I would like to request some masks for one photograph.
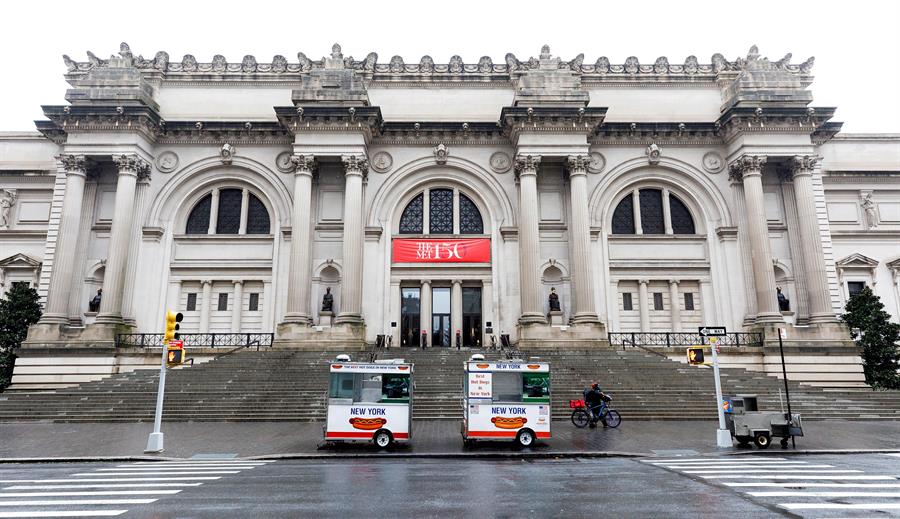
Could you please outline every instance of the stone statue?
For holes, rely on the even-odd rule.
[[[0,229],[8,229],[12,221],[10,214],[12,211],[12,207],[16,202],[17,195],[15,189],[0,189]]]
[[[321,311],[333,312],[333,296],[330,292],[330,287],[326,287],[326,292],[323,297]]]
[[[551,288],[551,291],[549,295],[549,307],[551,312],[557,311],[561,311],[560,305],[559,298],[555,290],[555,288]]]
[[[779,311],[785,312],[790,310],[790,301],[783,293],[780,287],[776,287],[777,297],[779,307]]]
[[[102,295],[102,289],[98,289],[97,293],[89,302],[89,312],[98,312],[100,307]]]
[[[878,220],[877,216],[876,205],[872,197],[872,193],[867,193],[861,201],[861,205],[865,213],[867,229],[871,230],[878,226]]]

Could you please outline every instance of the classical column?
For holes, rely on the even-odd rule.
[[[462,309],[463,309],[461,280],[456,279],[452,281],[451,296],[451,346],[456,346],[456,334],[458,330],[462,335]]]
[[[399,281],[390,281],[390,321],[387,326],[390,334],[393,338],[393,346],[402,346],[402,332],[401,328],[402,316],[402,291]],[[396,327],[390,328],[390,322],[396,323]],[[421,305],[421,298],[419,302]]]
[[[810,323],[825,323],[838,321],[831,307],[830,296],[821,237],[815,205],[815,197],[812,180],[812,172],[820,158],[816,156],[797,156],[792,159],[794,191],[798,218],[807,291],[809,299]]]
[[[741,173],[732,169],[729,175],[730,184],[732,188],[734,209],[738,230],[738,242],[741,261],[740,269],[743,275],[745,306],[743,326],[752,325],[755,321],[757,310],[752,265],[750,261],[750,245],[748,237],[748,230],[747,215]]]
[[[312,155],[296,155],[291,158],[294,168],[294,184],[289,272],[287,306],[284,322],[307,325],[312,322],[309,312],[309,305],[311,281],[310,274],[311,232],[311,201],[312,179],[316,161]]]
[[[150,174],[138,178],[135,199],[134,215],[129,243],[128,255],[126,271],[126,280],[123,297],[122,314],[126,323],[132,326],[136,326],[135,311],[135,295],[134,290],[136,285],[138,265],[140,257],[139,253],[142,241],[142,219],[146,203],[147,193],[150,183]]]
[[[180,279],[169,279],[169,288],[167,293],[166,306],[165,311],[171,310],[177,313],[183,309],[180,306],[182,282]],[[162,316],[160,316],[160,322],[162,322]],[[155,325],[158,323],[153,323],[151,324]]]
[[[516,156],[515,168],[519,183],[519,219],[518,240],[520,264],[520,284],[521,314],[519,323],[547,323],[542,309],[539,285],[540,246],[538,205],[536,179],[541,156],[527,155]]]
[[[86,176],[86,158],[82,155],[61,155],[56,158],[66,173],[66,184],[58,235],[46,307],[40,321],[49,324],[65,324],[67,320],[68,303],[71,289],[80,224]]]
[[[574,155],[568,157],[567,162],[569,177],[571,205],[571,220],[569,228],[569,232],[572,254],[571,263],[573,323],[595,323],[600,322],[595,310],[594,285],[590,256],[590,227],[588,211],[587,175],[586,170],[589,159],[588,155]]]
[[[345,187],[343,221],[343,240],[342,255],[343,265],[341,311],[335,320],[335,324],[361,324],[363,321],[361,313],[363,234],[363,180],[368,168],[367,160],[364,155],[343,155],[342,159],[345,169]]]
[[[243,300],[243,280],[233,280],[234,287],[233,292],[232,317],[231,329],[233,333],[241,333],[242,302]]]
[[[755,287],[757,310],[756,323],[781,323],[783,319],[777,306],[774,275],[762,183],[762,168],[766,161],[765,156],[743,155],[729,165],[733,175],[741,174],[743,182],[747,221],[747,228]]]
[[[648,280],[642,278],[639,282],[639,295],[640,327],[640,332],[650,332],[648,292]]]
[[[808,302],[809,298],[806,281],[808,277],[805,270],[803,245],[798,214],[798,209],[792,176],[792,172],[784,169],[779,169],[778,173],[780,179],[785,211],[785,222],[788,230],[789,246],[792,262],[795,293],[791,303],[791,309],[795,311],[797,325],[809,325],[809,313]]]
[[[202,288],[202,295],[199,333],[208,333],[209,329],[210,311],[211,313],[212,281],[210,280],[201,280]]]
[[[68,323],[73,326],[82,326],[84,322],[83,318],[85,303],[97,293],[90,290],[86,293],[83,289],[85,285],[85,280],[84,276],[88,246],[90,241],[92,221],[96,203],[97,182],[87,182],[85,186],[80,218],[80,225],[73,266],[68,309]]]
[[[432,314],[432,292],[430,280],[422,280],[420,296],[420,336],[424,331],[426,334],[426,342],[420,346],[425,347],[430,346],[431,338]]]
[[[681,310],[678,285],[679,285],[679,280],[670,280],[669,283],[670,295],[669,299],[670,299],[671,325],[673,331],[682,331]]]
[[[113,159],[118,169],[118,178],[116,190],[114,210],[109,242],[100,310],[95,323],[116,324],[122,323],[122,303],[131,232],[134,215],[134,204],[138,177],[150,176],[150,164],[135,154],[113,155]]]
[[[499,323],[494,322],[493,311],[493,288],[491,280],[484,280],[482,283],[482,311],[483,333],[482,344],[486,346],[490,344],[490,340],[486,331],[487,323],[491,323],[493,330],[492,334],[498,335],[498,341],[499,339]]]
[[[664,231],[666,235],[672,235],[673,231],[671,217],[671,210],[669,198],[670,197],[670,193],[668,189],[664,188],[662,191],[662,196],[664,227]]]

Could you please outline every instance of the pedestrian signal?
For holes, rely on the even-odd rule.
[[[168,366],[179,365],[183,363],[184,359],[184,351],[182,348],[178,348],[170,347],[167,352],[166,362]]]
[[[168,344],[171,340],[180,338],[178,331],[180,327],[179,323],[183,320],[183,314],[174,312],[170,310],[166,314],[166,319],[164,339],[164,344]]]
[[[687,358],[689,364],[694,365],[704,364],[704,352],[702,347],[692,347],[687,349]]]

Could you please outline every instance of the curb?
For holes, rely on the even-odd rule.
[[[135,461],[180,461],[188,458],[148,456],[81,456],[79,457],[31,457],[9,458],[0,458],[0,464],[29,463],[66,463],[89,462],[106,462]]]
[[[707,456],[738,455],[744,456],[761,455],[825,455],[829,454],[836,455],[859,454],[887,454],[900,453],[900,449],[817,449],[789,450],[773,449],[757,450],[751,450],[735,452],[714,451],[701,454]]]

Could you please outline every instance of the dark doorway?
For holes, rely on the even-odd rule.
[[[451,302],[450,288],[432,288],[432,346],[447,347],[451,347],[451,324],[450,320]]]
[[[420,346],[420,314],[421,310],[420,301],[420,288],[401,288],[401,333],[400,338],[401,346],[414,347]]]
[[[463,346],[468,347],[482,347],[482,291],[481,287],[462,287],[462,301],[463,313],[462,317],[463,329]]]

